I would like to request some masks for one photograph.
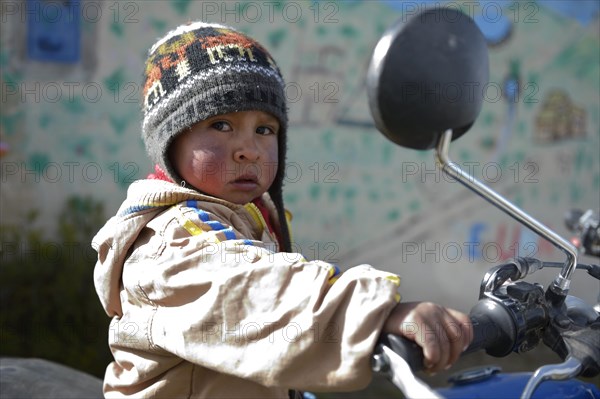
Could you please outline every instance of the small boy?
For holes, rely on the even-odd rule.
[[[362,265],[340,274],[335,266],[321,261],[309,261],[291,251],[290,229],[282,195],[286,151],[287,113],[282,75],[272,57],[258,42],[228,27],[197,22],[175,28],[150,49],[145,71],[143,137],[148,153],[157,166],[151,178],[132,183],[122,206],[93,239],[99,257],[94,274],[96,291],[111,321],[108,340],[115,360],[107,368],[104,384],[105,397],[222,398],[287,398],[290,390],[332,391],[353,390],[366,386],[371,378],[370,358],[379,335],[386,331],[411,338],[424,348],[425,362],[431,372],[449,367],[470,341],[471,332],[467,315],[429,303],[398,303],[398,276]]]

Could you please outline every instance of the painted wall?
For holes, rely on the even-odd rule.
[[[0,58],[2,93],[0,116],[0,139],[2,143],[0,223],[4,226],[34,223],[51,236],[68,197],[90,197],[104,204],[106,216],[113,214],[124,197],[128,184],[152,171],[140,138],[140,82],[146,51],[155,40],[180,23],[198,19],[232,25],[252,35],[270,49],[286,77],[291,120],[288,174],[285,189],[286,204],[294,214],[294,236],[298,250],[307,256],[339,263],[344,268],[364,261],[401,274],[405,280],[403,295],[406,299],[434,299],[466,310],[476,298],[479,280],[487,268],[517,254],[561,261],[562,254],[443,175],[434,167],[433,154],[397,148],[374,129],[368,109],[364,78],[371,52],[383,31],[398,19],[404,20],[434,3],[461,8],[476,20],[490,44],[490,84],[484,88],[485,103],[480,117],[469,133],[450,148],[453,159],[545,224],[567,236],[561,217],[571,207],[598,209],[600,202],[600,27],[597,2],[539,1],[524,2],[340,1],[206,2],[194,1],[81,1],[78,9],[62,8],[63,2],[2,1]],[[594,302],[599,285],[577,278],[573,291]],[[33,209],[40,214],[35,220],[27,219]]]

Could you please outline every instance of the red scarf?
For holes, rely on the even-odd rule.
[[[147,177],[147,179],[153,179],[166,181],[171,182],[173,182],[160,167],[159,165],[155,165],[154,167],[155,171],[154,173],[150,173]]]
[[[277,233],[273,227],[272,224],[269,212],[263,201],[261,197],[259,197],[251,201],[260,211],[266,223],[268,229],[271,234],[276,237],[279,244],[280,248],[284,248],[281,238]]]

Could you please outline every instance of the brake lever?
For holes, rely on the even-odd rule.
[[[521,399],[530,399],[536,389],[544,380],[567,380],[578,376],[593,377],[600,373],[600,347],[598,339],[600,335],[600,316],[593,320],[586,320],[589,324],[582,326],[577,324],[572,319],[561,314],[554,317],[544,335],[544,342],[562,358],[566,360],[562,363],[542,366],[535,371],[522,392]]]
[[[381,373],[387,376],[396,387],[401,390],[406,397],[411,398],[421,398],[444,399],[440,395],[433,390],[426,384],[415,376],[407,361],[401,356],[394,352],[391,348],[384,344],[377,344],[376,353],[372,359],[372,367],[373,371]]]
[[[558,364],[546,365],[537,369],[527,383],[521,395],[520,399],[530,399],[532,396],[535,390],[543,381],[550,380],[564,380],[576,377],[580,374],[582,367],[582,362],[573,357],[568,357],[565,362]]]
[[[598,337],[600,337],[600,316],[582,326],[578,324],[571,318],[564,315],[556,315],[552,320],[550,324],[544,333],[543,342],[563,359],[573,358],[577,360],[581,363],[581,369],[578,375],[585,377],[593,377],[600,374],[600,342]]]

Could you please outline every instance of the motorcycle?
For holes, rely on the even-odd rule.
[[[590,209],[584,212],[578,209],[573,209],[568,212],[565,215],[564,221],[567,228],[576,235],[569,240],[581,253],[600,258],[600,220],[598,216],[594,211]]]
[[[433,8],[417,15],[403,25],[399,23],[388,30],[375,48],[367,77],[367,84],[370,108],[378,130],[393,142],[404,147],[421,150],[435,149],[436,159],[444,172],[551,243],[565,254],[566,262],[547,262],[532,258],[518,258],[490,269],[482,279],[478,302],[470,312],[474,333],[474,340],[465,353],[484,350],[492,356],[501,357],[513,352],[522,353],[532,349],[542,342],[564,359],[564,363],[546,365],[531,373],[503,373],[495,366],[483,366],[456,374],[450,387],[434,390],[414,376],[414,371],[422,369],[423,353],[412,341],[391,335],[382,336],[372,356],[372,370],[388,377],[408,398],[523,398],[600,399],[600,391],[594,384],[576,380],[578,376],[595,377],[600,374],[600,310],[569,294],[571,278],[576,269],[586,270],[591,277],[600,279],[600,266],[577,263],[578,247],[588,254],[600,257],[599,219],[591,212],[572,211],[566,218],[567,227],[577,233],[576,246],[561,237],[459,168],[448,156],[450,143],[468,131],[479,113],[482,103],[481,91],[463,91],[461,96],[450,99],[442,96],[433,101],[427,96],[445,85],[469,88],[487,83],[488,75],[487,45],[478,28],[469,17],[454,9]],[[102,380],[57,364],[39,359],[1,359],[1,395],[8,397],[102,397]],[[545,291],[541,285],[522,281],[525,276],[547,267],[560,268],[559,274]]]
[[[532,373],[502,373],[498,367],[485,366],[458,373],[450,380],[451,386],[435,390],[414,376],[414,372],[422,369],[423,357],[421,349],[411,341],[392,335],[381,336],[372,358],[372,370],[384,375],[409,398],[545,398],[600,398],[600,390],[593,384],[576,379],[576,377],[597,377],[600,372],[600,310],[569,294],[571,279],[576,269],[586,270],[592,278],[600,279],[600,266],[577,263],[578,248],[461,169],[449,156],[450,143],[467,132],[476,120],[482,105],[482,90],[464,90],[455,97],[436,96],[434,102],[429,96],[447,87],[482,87],[488,83],[489,63],[485,39],[472,19],[458,10],[445,8],[433,8],[420,13],[404,23],[399,22],[386,31],[374,50],[367,76],[367,88],[370,110],[378,130],[395,144],[411,149],[435,151],[435,158],[442,171],[561,250],[566,256],[565,262],[548,262],[532,258],[519,257],[490,269],[481,280],[478,303],[469,311],[475,337],[465,353],[483,350],[491,356],[503,357],[513,352],[523,353],[532,349],[542,342],[562,358],[563,363],[544,365]],[[598,220],[592,212],[571,211],[566,218],[567,227],[578,234],[576,242],[587,254],[599,256]],[[559,274],[545,290],[540,284],[522,281],[526,276],[547,267],[560,269]]]

